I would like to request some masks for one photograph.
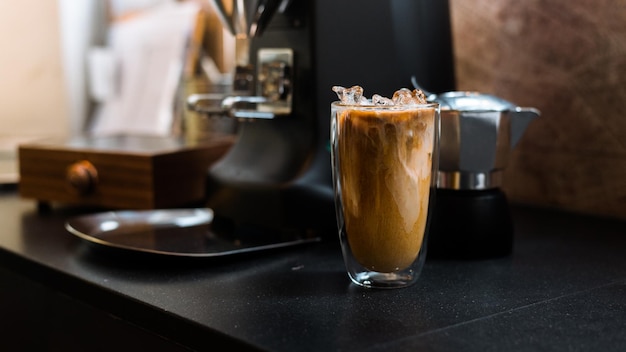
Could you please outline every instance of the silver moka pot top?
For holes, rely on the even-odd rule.
[[[492,95],[475,92],[454,91],[436,95],[431,93],[427,100],[440,103],[441,109],[441,129],[440,154],[437,187],[449,189],[487,189],[501,186],[502,171],[507,165],[510,152],[520,139],[530,122],[541,114],[536,108],[519,107],[512,103]]]

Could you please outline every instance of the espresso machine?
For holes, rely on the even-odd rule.
[[[360,85],[371,94],[391,95],[400,87],[409,87],[413,75],[431,92],[453,91],[455,83],[448,1],[404,0],[379,1],[375,0],[214,0],[209,3],[220,15],[224,26],[237,38],[237,64],[232,91],[225,95],[200,94],[188,97],[188,107],[211,118],[221,115],[238,120],[237,140],[231,150],[207,171],[207,206],[215,211],[215,223],[235,232],[242,231],[262,236],[279,234],[287,239],[300,236],[329,237],[336,240],[337,234],[329,149],[330,103],[337,99],[330,87]]]

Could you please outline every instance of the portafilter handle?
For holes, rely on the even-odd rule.
[[[210,116],[227,116],[239,119],[272,119],[278,116],[274,113],[255,109],[243,109],[238,107],[245,104],[257,104],[270,102],[267,98],[260,96],[230,96],[222,94],[206,93],[208,94],[196,94],[190,95],[187,99],[187,106],[190,110]],[[207,101],[210,104],[202,104]]]

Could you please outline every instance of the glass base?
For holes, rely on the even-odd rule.
[[[379,288],[386,289],[401,288],[410,286],[416,282],[419,275],[411,270],[409,271],[403,271],[399,272],[385,273],[370,271],[355,273],[349,273],[350,278],[355,284],[369,288]]]

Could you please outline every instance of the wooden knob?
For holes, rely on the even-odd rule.
[[[85,159],[71,164],[67,169],[66,176],[66,180],[69,186],[69,188],[81,195],[85,195],[88,194],[94,190],[98,180],[97,170],[93,164]]]

